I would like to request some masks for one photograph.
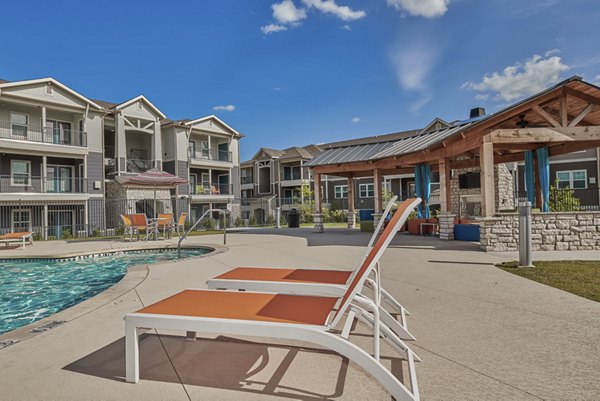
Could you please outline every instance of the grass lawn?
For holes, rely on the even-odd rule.
[[[510,267],[510,263],[497,265],[502,269],[508,272],[566,291],[594,301],[600,302],[600,261],[540,261],[534,262],[535,268],[524,268]]]

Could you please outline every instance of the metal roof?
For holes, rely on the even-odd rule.
[[[375,160],[386,157],[403,155],[423,150],[469,127],[473,123],[469,123],[451,127],[443,130],[426,133],[405,138],[393,141],[341,147],[328,149],[307,163],[306,166],[313,166]]]

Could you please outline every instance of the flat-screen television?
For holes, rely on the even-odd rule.
[[[480,172],[468,172],[470,173],[459,174],[459,188],[462,189],[480,188]]]

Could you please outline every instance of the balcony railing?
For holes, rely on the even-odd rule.
[[[151,160],[147,160],[135,159],[128,158],[126,159],[127,167],[127,172],[132,173],[142,173],[147,171],[151,169],[153,164]]]
[[[81,178],[54,178],[34,177],[23,175],[15,175],[9,176],[0,176],[0,193],[87,193],[87,179]]]
[[[41,143],[57,144],[62,145],[83,147],[87,147],[87,133],[82,131],[48,127],[42,127],[30,125],[24,125],[7,122],[0,122],[0,138],[27,141]]]
[[[232,152],[216,149],[207,149],[195,150],[191,148],[188,148],[188,157],[192,160],[207,160],[227,162],[232,162]]]
[[[253,178],[251,177],[241,177],[241,184],[252,184],[253,182]]]
[[[214,196],[223,195],[233,195],[233,186],[230,184],[218,184],[212,183],[214,184],[198,184],[190,186],[190,194],[195,195],[216,195]]]

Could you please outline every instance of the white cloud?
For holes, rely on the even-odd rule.
[[[545,58],[555,55],[557,55],[561,53],[561,50],[556,48],[554,49],[549,50],[544,53],[544,57],[547,57]]]
[[[489,100],[489,97],[491,97],[487,94],[478,94],[474,96],[476,100],[485,101]]]
[[[231,105],[221,105],[213,107],[213,110],[216,111],[224,111],[231,112],[235,110],[236,110],[236,108],[235,106],[230,104]]]
[[[351,119],[351,123],[355,123],[353,124],[360,123],[362,121],[360,117],[355,117]]]
[[[447,12],[449,0],[387,0],[387,4],[397,9],[397,10],[405,12],[413,16],[419,16],[427,18],[433,18],[442,16]]]
[[[345,30],[350,31],[352,30],[351,26],[348,24],[346,24],[342,26],[341,29]]]
[[[402,48],[391,55],[391,62],[395,69],[397,80],[403,89],[420,91],[426,88],[426,81],[430,73],[437,61],[437,50],[433,47],[428,46],[420,43],[416,43],[406,48]]]
[[[543,57],[535,54],[531,59],[526,60],[525,64],[518,63],[514,65],[508,66],[501,72],[496,72],[484,76],[481,82],[466,82],[461,88],[472,89],[481,92],[492,92],[496,94],[498,98],[508,102],[534,94],[543,90],[550,86],[559,82],[561,73],[569,69],[568,65],[564,64],[559,56]]]
[[[284,25],[273,24],[270,24],[263,26],[259,29],[264,33],[262,34],[268,35],[273,33],[287,30],[287,27],[283,26]]]
[[[597,75],[595,78],[594,83],[596,86],[600,86],[600,75]]]
[[[272,4],[273,13],[273,17],[278,23],[283,24],[293,24],[299,22],[307,17],[306,12],[304,9],[296,7],[292,0],[284,0],[280,3],[276,3]]]
[[[335,0],[301,0],[305,5],[310,8],[314,8],[322,12],[327,14],[331,14],[345,21],[353,21],[358,20],[363,18],[367,15],[365,11],[361,10],[353,10],[347,6],[341,6],[336,4]]]

